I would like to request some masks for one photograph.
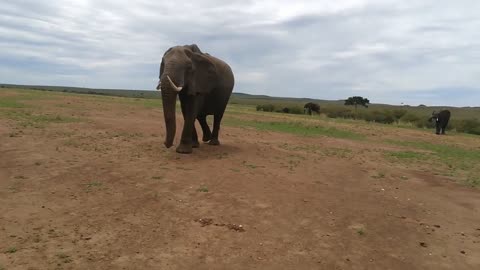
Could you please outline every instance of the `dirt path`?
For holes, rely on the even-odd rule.
[[[19,128],[14,121],[0,119],[0,269],[315,269],[480,269],[480,194],[478,190],[453,183],[450,179],[417,169],[400,167],[387,161],[375,151],[389,147],[384,145],[322,137],[307,138],[246,128],[223,127],[220,147],[203,145],[191,155],[179,155],[163,146],[163,126],[161,110],[108,102],[88,102],[83,97],[65,96],[55,101],[46,100],[41,110],[82,118],[89,121],[50,124],[43,128]],[[55,107],[54,104],[78,104],[82,106]],[[375,150],[360,152],[347,150],[371,149]]]

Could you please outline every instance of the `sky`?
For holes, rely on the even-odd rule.
[[[233,69],[236,81],[234,92],[287,97],[303,97],[336,100],[358,95],[369,98],[372,103],[444,105],[457,106],[480,106],[480,0],[311,0],[266,0],[207,0],[185,1],[139,0],[2,0],[0,7],[0,83],[73,86],[81,87],[155,90],[161,57],[168,48],[176,45],[197,44],[201,50],[225,60]]]

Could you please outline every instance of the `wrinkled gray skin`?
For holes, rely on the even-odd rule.
[[[161,90],[166,130],[166,138],[164,144],[168,148],[173,145],[176,129],[175,108],[177,94],[180,100],[184,123],[180,144],[175,150],[179,153],[191,153],[193,148],[200,147],[194,123],[196,118],[199,122],[203,132],[203,141],[213,145],[219,145],[218,135],[222,118],[234,86],[234,76],[229,65],[217,58],[201,52],[196,44],[181,46],[176,46],[167,50],[163,56],[160,68],[159,83],[156,90]],[[211,132],[206,120],[206,115],[214,115],[213,129]]]

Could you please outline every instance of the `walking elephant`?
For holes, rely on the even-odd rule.
[[[445,133],[446,128],[448,124],[451,114],[449,110],[443,110],[438,113],[434,112],[433,112],[431,117],[429,119],[430,123],[433,119],[435,121],[436,131],[436,135],[440,134],[444,135]]]
[[[156,90],[161,90],[166,131],[165,145],[168,149],[173,145],[176,129],[176,120],[175,116],[176,98],[178,94],[184,120],[184,124],[180,142],[176,149],[177,153],[191,153],[193,148],[200,147],[194,123],[196,118],[199,122],[203,133],[202,140],[212,145],[220,145],[218,138],[221,120],[234,87],[234,76],[232,70],[228,64],[218,58],[202,52],[196,44],[182,46],[175,46],[170,48],[164,53],[160,66],[159,82]],[[207,115],[214,115],[213,128],[211,132],[206,120]]]

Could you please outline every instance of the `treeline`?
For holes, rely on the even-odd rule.
[[[257,111],[272,112],[287,113],[294,114],[304,114],[304,110],[302,107],[294,105],[281,106],[272,104],[263,104],[255,106]]]
[[[320,112],[330,118],[335,118],[352,119],[385,124],[399,124],[399,123],[412,125],[419,128],[434,128],[436,123],[428,121],[430,114],[423,115],[404,109],[365,109],[357,111],[341,106],[326,106],[321,108]],[[480,135],[480,121],[474,118],[466,119],[456,119],[454,114],[452,116],[447,127],[448,130],[455,130],[459,132]],[[256,111],[259,111],[298,114],[304,114],[304,110],[301,106],[292,105],[282,106],[270,104],[256,105]]]

